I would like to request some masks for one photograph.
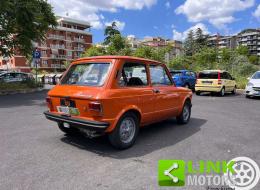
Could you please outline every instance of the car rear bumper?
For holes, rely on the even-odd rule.
[[[95,121],[85,120],[81,119],[73,118],[69,116],[55,114],[48,111],[45,111],[44,114],[47,119],[60,123],[67,123],[76,128],[81,128],[93,131],[102,132],[103,132],[109,127],[109,123],[105,122]]]
[[[195,91],[204,92],[220,92],[222,88],[222,86],[195,86]]]

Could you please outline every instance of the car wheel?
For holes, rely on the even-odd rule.
[[[200,95],[200,92],[198,91],[194,93],[196,93],[196,95]]]
[[[246,99],[247,97],[248,99],[252,97],[250,95],[246,95]]]
[[[139,120],[135,113],[129,112],[128,112],[121,117],[118,122],[115,129],[108,135],[110,143],[116,148],[121,149],[126,149],[132,146],[134,143],[137,137],[137,135],[139,131]]]
[[[187,124],[189,122],[191,114],[191,103],[188,101],[186,101],[183,107],[182,111],[180,115],[176,117],[177,121],[177,123],[182,124]]]
[[[63,123],[58,123],[58,126],[61,131],[69,135],[73,135],[77,133],[78,131],[79,133],[78,129],[74,128],[70,126],[66,127],[65,128]]]
[[[236,86],[235,86],[231,93],[234,94],[236,94]]]
[[[223,97],[224,95],[225,97],[225,88],[223,87],[219,93],[219,95]]]

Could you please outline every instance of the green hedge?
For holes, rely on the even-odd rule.
[[[28,80],[20,82],[14,82],[8,83],[4,82],[0,82],[0,91],[15,90],[31,89],[40,87],[44,87],[43,86],[41,83],[37,83],[36,81],[32,79],[28,79]]]

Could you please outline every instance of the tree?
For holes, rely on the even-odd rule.
[[[195,43],[194,39],[194,35],[193,30],[190,30],[188,33],[188,35],[184,42],[184,51],[187,56],[192,56],[194,53],[194,41]]]
[[[252,65],[253,64],[257,65],[258,64],[258,60],[259,60],[258,56],[254,55],[250,55],[249,57],[249,61]]]
[[[208,36],[203,34],[203,30],[200,28],[199,27],[196,31],[195,36],[195,43],[194,41],[195,51],[197,52],[201,50],[201,49],[207,45],[207,40]]]
[[[105,48],[101,47],[93,46],[88,49],[86,51],[82,56],[85,57],[97,56],[101,56],[106,54]]]
[[[239,45],[236,49],[237,54],[245,56],[248,56],[249,54],[249,52],[248,47],[240,45],[240,47]]]
[[[27,57],[32,54],[33,48],[32,41],[40,41],[44,40],[46,33],[50,26],[53,27],[57,26],[56,18],[53,12],[51,5],[44,0],[7,0],[2,0],[0,7],[0,56],[6,56],[8,57],[14,54],[14,51],[17,50],[23,55]]]
[[[104,44],[107,45],[111,42],[111,39],[114,35],[119,34],[120,36],[120,31],[117,29],[116,22],[114,22],[110,25],[112,26],[108,26],[105,28],[104,35],[105,37]]]

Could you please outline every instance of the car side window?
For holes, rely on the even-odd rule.
[[[232,80],[233,80],[232,76],[228,73],[227,74],[227,79]]]
[[[151,77],[151,81],[152,85],[172,85],[172,83],[169,77],[166,72],[165,68],[159,65],[150,65],[149,68]]]
[[[119,86],[144,86],[148,85],[147,73],[145,64],[139,63],[134,63],[126,62],[123,67],[121,72],[120,77],[118,82]]]
[[[196,78],[196,74],[193,72],[191,72],[191,77]]]

